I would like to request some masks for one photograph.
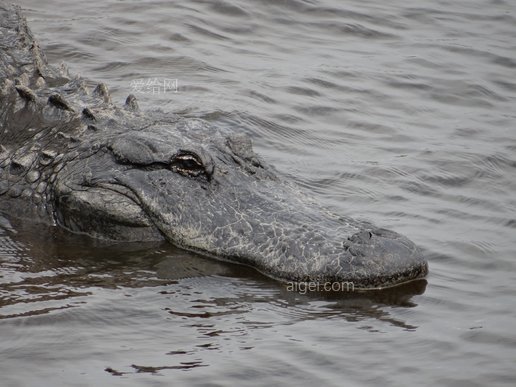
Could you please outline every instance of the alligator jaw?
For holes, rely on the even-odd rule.
[[[167,240],[179,247],[219,259],[250,266],[271,277],[284,282],[349,283],[354,290],[381,289],[422,278],[428,273],[427,264],[420,251],[413,242],[400,234],[348,218],[334,215],[291,185],[276,178],[266,181],[257,180],[256,175],[246,175],[241,172],[229,172],[222,174],[219,168],[215,168],[214,184],[199,183],[205,188],[197,187],[196,179],[180,178],[166,171],[156,170],[151,172],[134,169],[126,172],[117,179],[121,185],[128,187]],[[239,183],[238,188],[230,183],[237,179]],[[182,197],[180,202],[169,199]],[[158,186],[160,194],[153,194]]]
[[[60,192],[58,200],[59,204],[56,211],[58,223],[64,227],[74,232],[86,234],[98,239],[130,241],[157,241],[165,239],[142,209],[141,205],[134,200],[123,186],[104,184],[97,187],[89,187],[79,190],[71,190],[67,193]]]

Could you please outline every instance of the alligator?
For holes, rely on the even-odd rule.
[[[124,103],[114,104],[105,83],[96,84],[80,76],[71,76],[66,68],[50,65],[31,32],[19,6],[0,4],[0,210],[12,216],[47,223],[95,238],[123,242],[165,240],[181,248],[219,259],[247,265],[277,280],[295,283],[351,283],[354,290],[386,288],[425,277],[429,268],[420,249],[409,239],[395,232],[331,212],[255,153],[249,136],[226,128],[218,128],[203,119],[186,117],[156,109],[142,112],[134,95],[129,95]]]

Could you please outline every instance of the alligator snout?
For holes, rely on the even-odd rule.
[[[388,287],[415,279],[424,277],[428,270],[427,263],[422,256],[421,252],[411,240],[397,233],[383,228],[372,228],[357,232],[348,237],[343,243],[344,252],[343,257],[349,263],[344,265],[347,273],[345,280],[353,283],[355,289],[383,288]]]

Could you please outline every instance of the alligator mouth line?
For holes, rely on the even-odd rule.
[[[154,223],[151,217],[146,214],[136,195],[128,188],[118,184],[101,182],[93,184],[83,185],[80,189],[76,189],[59,197],[56,213],[58,223],[65,228],[73,232],[88,235],[97,239],[105,240],[135,242],[144,240],[149,241],[161,241],[166,239],[162,232]]]
[[[131,189],[125,186],[115,183],[100,182],[88,187],[87,191],[98,193],[106,197],[106,191],[111,196],[115,195],[116,200],[107,200],[103,202],[106,214],[110,214],[109,208],[117,209],[121,206],[123,206],[124,212],[117,211],[117,220],[124,219],[123,224],[132,226],[151,227],[159,228],[152,222],[152,219],[146,214],[144,210],[141,202]]]

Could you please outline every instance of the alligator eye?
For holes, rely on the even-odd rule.
[[[188,152],[181,151],[172,158],[170,165],[172,171],[179,173],[184,176],[191,176],[196,177],[200,175],[205,174],[205,168],[200,158],[196,154]]]

